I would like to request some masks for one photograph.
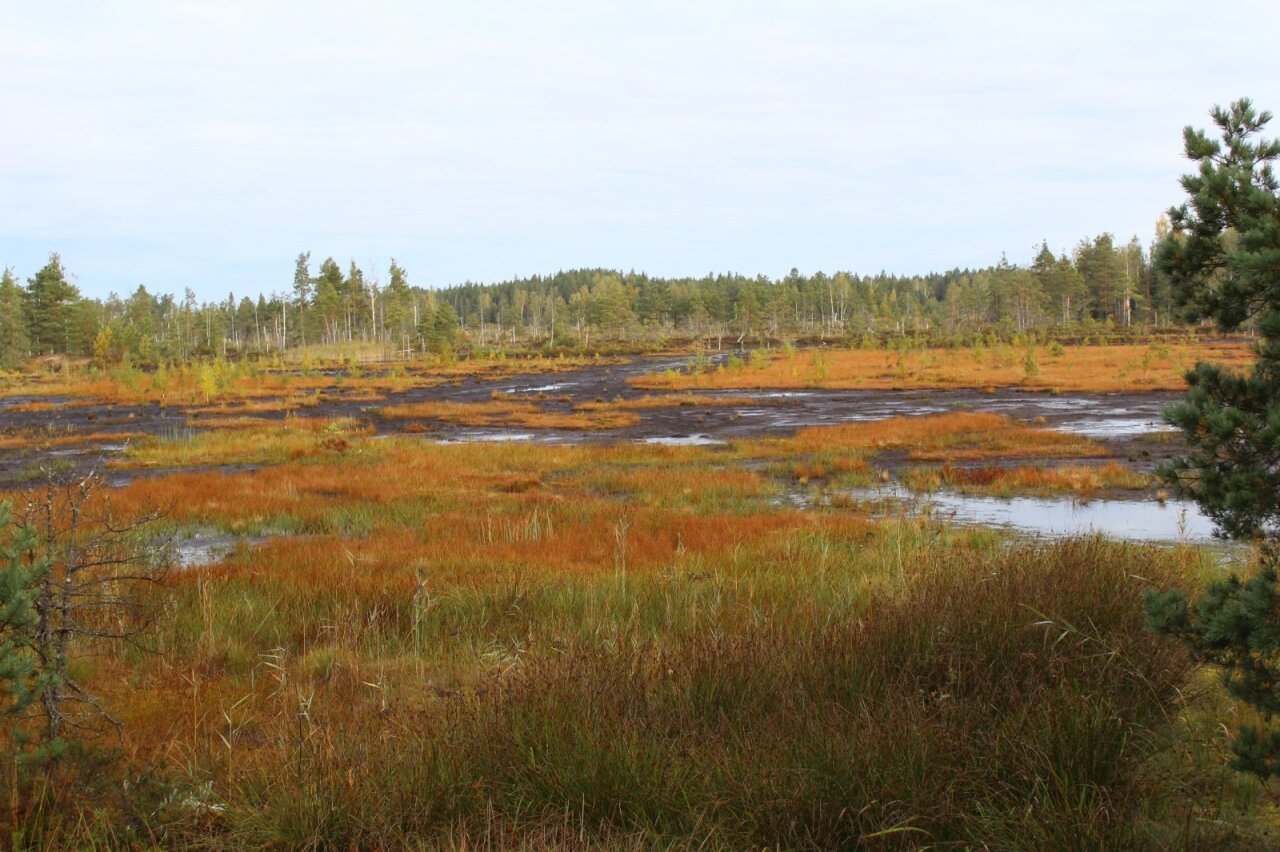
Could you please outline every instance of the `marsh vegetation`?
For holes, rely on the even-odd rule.
[[[910,414],[869,396],[866,419],[733,432],[735,411],[789,412],[787,384],[766,398],[749,379],[780,364],[826,358],[830,380],[897,355],[860,351],[759,358],[754,368],[678,359],[659,364],[465,363],[351,370],[350,365],[243,372],[208,399],[168,384],[162,410],[149,387],[127,397],[111,375],[14,386],[2,417],[99,412],[60,434],[12,431],[10,453],[95,445],[103,428],[130,432],[115,451],[89,456],[116,478],[110,501],[122,514],[167,507],[153,534],[189,544],[187,556],[153,593],[164,614],[142,648],[85,640],[74,673],[120,720],[120,737],[78,746],[47,771],[23,770],[10,785],[9,828],[21,845],[313,846],[911,847],[956,843],[1022,848],[1253,845],[1270,814],[1262,786],[1222,767],[1226,736],[1208,721],[1233,705],[1197,674],[1184,650],[1144,629],[1141,591],[1190,584],[1219,570],[1214,556],[1189,544],[1120,544],[1098,538],[1039,540],[885,508],[883,486],[923,493],[1156,498],[1133,439],[1101,440],[1045,422],[909,398]],[[638,420],[671,433],[671,415],[722,432],[713,444],[647,444]],[[448,442],[468,428],[563,436],[555,441]],[[698,390],[646,390],[674,365]],[[1126,360],[1126,353],[1067,353],[1063,358]],[[6,498],[21,503],[26,485],[12,480]]]

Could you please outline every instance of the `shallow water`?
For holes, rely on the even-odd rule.
[[[236,552],[241,543],[254,544],[265,539],[244,537],[228,534],[201,532],[189,537],[177,539],[172,544],[169,551],[174,567],[186,569],[216,564]]]
[[[534,432],[520,431],[503,431],[499,426],[491,429],[463,429],[431,439],[436,443],[446,445],[452,444],[512,442],[548,445],[581,443],[582,438],[580,433],[563,430],[542,430]]]
[[[1151,420],[1144,417],[1105,417],[1064,422],[1053,428],[1093,438],[1122,438],[1154,433],[1175,431],[1172,427],[1160,420]]]
[[[643,440],[644,444],[671,445],[724,445],[726,442],[702,433],[681,436],[650,437]]]
[[[1051,537],[1064,537],[1097,533],[1116,539],[1133,541],[1205,543],[1213,540],[1214,524],[1194,504],[1186,501],[1163,502],[1119,499],[1082,500],[1074,497],[1033,498],[1029,497],[1003,498],[967,495],[942,490],[928,495],[915,495],[895,485],[879,489],[859,490],[852,495],[861,500],[892,498],[920,513],[925,512],[964,524],[1000,527],[1023,533]]]
[[[511,392],[516,393],[538,393],[558,391],[577,383],[574,382],[556,382],[558,383],[547,384],[536,386],[525,386],[513,388]]]
[[[1125,395],[1121,394],[1056,396],[1011,390],[979,395],[972,391],[861,391],[857,390],[809,391],[734,391],[708,393],[759,400],[760,406],[727,406],[722,411],[741,420],[709,424],[727,437],[762,431],[780,431],[813,426],[877,421],[900,416],[923,416],[958,411],[991,412],[1054,429],[1097,438],[1126,438],[1170,429],[1162,420],[1160,411],[1174,399],[1168,394]]]
[[[899,416],[917,416],[956,411],[987,411],[1037,425],[1124,444],[1143,434],[1163,430],[1161,409],[1181,397],[1171,393],[1054,394],[1025,392],[1016,389],[884,391],[774,388],[754,390],[694,391],[709,396],[726,396],[742,400],[726,406],[673,406],[642,411],[636,425],[609,431],[534,430],[519,425],[470,428],[440,423],[426,439],[446,443],[511,441],[542,444],[638,442],[657,444],[723,444],[737,440],[789,434],[798,428],[874,421]],[[546,410],[564,412],[581,401],[628,398],[646,394],[626,384],[630,378],[668,368],[685,368],[688,359],[641,359],[625,364],[587,367],[554,374],[522,374],[491,381],[467,380],[460,383],[419,388],[388,396],[387,405],[422,401],[487,402],[500,393],[547,394]],[[0,398],[0,429],[33,430],[55,426],[90,433],[110,424],[127,423],[129,429],[151,432],[164,440],[183,440],[202,431],[200,420],[186,421],[181,408],[137,407],[66,407],[47,412],[12,412],[12,405],[35,397]],[[122,451],[120,442],[56,450],[53,454],[85,468]],[[11,482],[39,458],[32,449],[0,451],[0,483]],[[334,399],[306,416],[360,416],[365,404]],[[111,483],[119,484],[141,474],[115,475]],[[684,392],[669,394],[677,402]]]
[[[482,442],[501,442],[505,441],[520,442],[528,442],[533,441],[535,437],[534,433],[524,432],[478,431],[462,431],[445,438],[436,439],[436,443],[447,444]]]

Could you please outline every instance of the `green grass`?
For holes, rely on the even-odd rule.
[[[175,658],[219,659],[260,705],[222,746],[194,752],[195,777],[208,778],[217,814],[170,814],[168,844],[329,848],[470,845],[483,839],[556,845],[801,848],[980,846],[996,848],[1134,848],[1185,815],[1154,804],[1165,790],[1141,772],[1169,748],[1191,666],[1179,648],[1144,630],[1138,592],[1186,576],[1169,552],[1092,540],[1015,547],[910,522],[856,537],[825,531],[793,531],[781,548],[743,548],[720,558],[692,558],[659,570],[529,582],[511,565],[507,579],[420,596],[303,594],[282,580],[204,579],[179,599],[166,653]]]

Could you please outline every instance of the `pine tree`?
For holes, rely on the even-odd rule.
[[[386,301],[384,311],[386,330],[392,341],[402,348],[407,348],[409,330],[412,326],[412,295],[405,270],[392,259],[389,270],[389,280],[385,294]]]
[[[1158,248],[1156,263],[1173,287],[1175,297],[1187,320],[1211,319],[1226,333],[1253,319],[1262,335],[1255,366],[1249,374],[1238,374],[1214,365],[1200,364],[1186,377],[1191,388],[1185,401],[1166,410],[1166,419],[1183,432],[1195,455],[1177,460],[1163,474],[1195,499],[1227,536],[1280,536],[1280,196],[1270,162],[1280,155],[1280,141],[1254,140],[1270,117],[1269,113],[1256,114],[1246,99],[1213,112],[1223,136],[1221,144],[1190,128],[1186,132],[1186,154],[1199,164],[1199,173],[1182,178],[1190,201],[1170,211],[1172,233]]]
[[[72,327],[77,318],[74,309],[80,298],[79,290],[67,280],[59,255],[53,252],[48,263],[29,280],[24,306],[24,314],[28,335],[33,349],[40,353],[69,352],[75,349],[77,329]]]
[[[343,307],[348,341],[355,336],[355,330],[364,324],[364,316],[361,307],[369,300],[362,270],[351,260],[343,291]]]
[[[51,682],[37,671],[36,656],[31,647],[30,632],[37,622],[36,598],[46,563],[28,563],[22,555],[33,547],[30,531],[18,529],[0,545],[0,718],[11,719],[24,713]],[[10,531],[9,505],[0,503],[0,531]]]
[[[328,342],[336,342],[339,338],[339,327],[342,311],[341,291],[346,285],[341,269],[331,257],[323,261],[315,281],[315,311],[322,326],[322,333]]]
[[[1280,713],[1280,590],[1276,589],[1280,545],[1280,188],[1270,163],[1280,156],[1280,142],[1258,138],[1272,115],[1256,112],[1246,98],[1211,113],[1222,137],[1220,142],[1191,127],[1185,130],[1185,151],[1199,171],[1181,179],[1190,201],[1170,211],[1171,233],[1157,248],[1156,267],[1170,282],[1187,319],[1211,319],[1225,332],[1254,319],[1262,336],[1254,368],[1246,375],[1201,362],[1187,377],[1190,389],[1185,401],[1166,410],[1166,419],[1181,430],[1193,453],[1163,468],[1160,474],[1193,498],[1227,536],[1265,538],[1260,570],[1246,581],[1234,577],[1213,584],[1191,605],[1181,592],[1147,593],[1148,620],[1156,631],[1181,638],[1199,658],[1222,667],[1228,692],[1252,705],[1267,719]],[[1265,779],[1280,772],[1280,732],[1262,732],[1244,725],[1233,743],[1235,767]]]
[[[302,345],[306,347],[306,319],[308,302],[312,291],[313,283],[309,268],[310,252],[301,252],[296,259],[293,289],[298,301],[299,311],[300,316],[297,324]]]
[[[23,290],[14,278],[10,269],[6,267],[0,277],[0,369],[20,367],[28,353],[29,344],[24,317],[23,304]]]

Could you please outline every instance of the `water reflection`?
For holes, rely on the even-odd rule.
[[[890,486],[881,489],[860,491],[852,495],[860,499],[892,498],[919,511],[929,511],[960,523],[1001,527],[1024,533],[1055,537],[1061,537],[1099,533],[1112,538],[1131,541],[1204,543],[1213,540],[1214,525],[1195,504],[1185,501],[1163,502],[1115,499],[1081,500],[1073,497],[1041,498],[1024,497],[1004,498],[965,495],[941,490],[926,496],[914,495],[899,487]]]

